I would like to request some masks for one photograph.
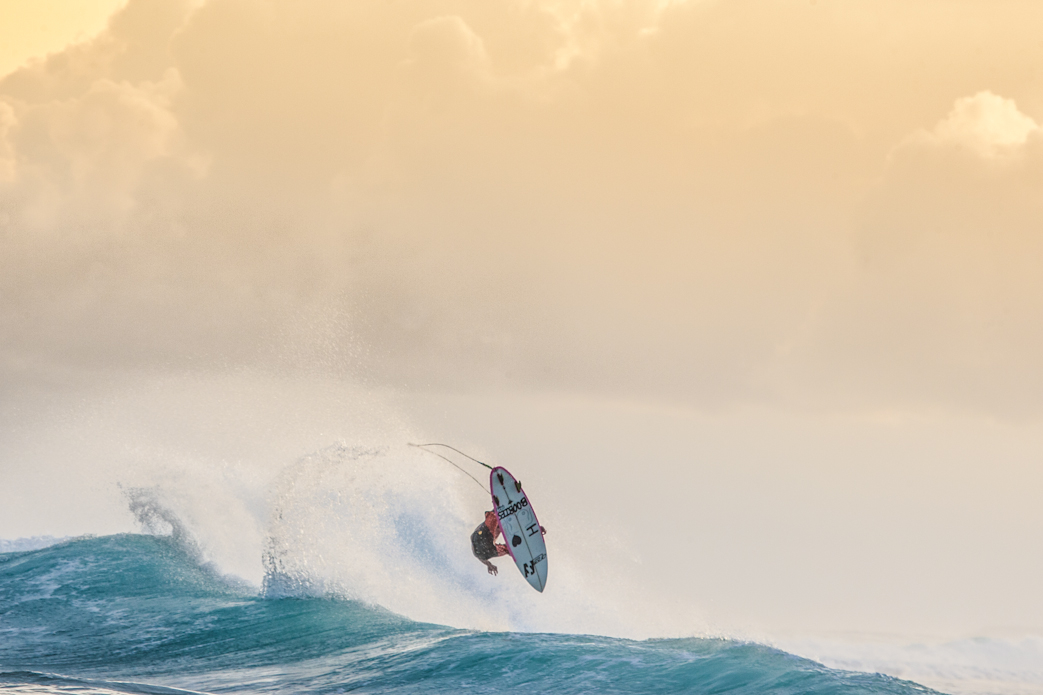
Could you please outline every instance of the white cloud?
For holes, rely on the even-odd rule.
[[[972,96],[957,99],[950,113],[929,132],[928,137],[935,143],[963,147],[971,150],[984,157],[992,157],[1008,153],[1025,144],[1032,134],[1039,132],[1040,128],[1036,121],[1019,110],[1014,100],[1001,97],[989,91],[982,91]]]

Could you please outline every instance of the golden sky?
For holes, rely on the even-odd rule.
[[[50,53],[59,51],[75,41],[82,41],[103,30],[110,15],[124,4],[125,0],[0,0],[0,75],[6,75],[31,59],[40,58]]]
[[[384,382],[436,385],[482,384],[604,392],[690,403],[775,402],[804,407],[957,407],[1000,413],[1037,413],[1043,404],[1040,177],[1043,46],[1036,31],[1043,9],[1025,2],[522,2],[518,1],[334,2],[133,0],[91,35],[109,4],[7,5],[5,30],[23,38],[17,56],[45,53],[0,81],[0,221],[6,239],[0,309],[8,327],[0,349],[17,371],[56,365],[310,363]]]

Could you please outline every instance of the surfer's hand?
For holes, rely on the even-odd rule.
[[[547,531],[544,527],[541,526],[540,528],[541,532],[542,535],[546,535]]]
[[[487,563],[487,567],[488,571],[489,574],[495,576],[498,574],[498,570],[496,566],[491,564],[492,563]]]

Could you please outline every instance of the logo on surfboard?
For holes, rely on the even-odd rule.
[[[523,497],[522,499],[498,511],[498,517],[502,520],[511,515],[528,506],[528,499]]]
[[[531,562],[523,563],[522,568],[524,576],[527,578],[532,574],[536,574],[536,565],[546,559],[546,554],[544,553],[535,557]]]

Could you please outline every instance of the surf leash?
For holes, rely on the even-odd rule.
[[[493,467],[488,464],[477,459],[447,444],[435,443],[428,443],[426,444],[410,444],[413,446],[420,447],[420,448],[432,446],[438,446],[450,449],[455,452],[458,453],[472,461],[477,463],[492,471]]]
[[[482,488],[482,490],[488,492],[485,485],[452,460],[435,451],[432,451],[424,447],[435,446],[441,446],[452,450],[471,460],[484,466],[492,470],[491,466],[472,457],[448,445],[435,443],[421,444],[408,443],[409,446],[419,448],[446,461],[458,469],[473,480]]]

